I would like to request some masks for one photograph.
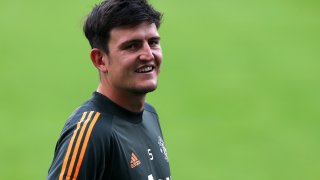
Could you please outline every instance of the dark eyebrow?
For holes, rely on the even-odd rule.
[[[158,36],[154,36],[156,37],[152,37],[148,40],[156,40],[160,41],[160,37]]]
[[[128,40],[121,43],[119,47],[122,48],[124,48],[128,45],[134,43],[140,43],[143,41],[140,39],[130,39],[132,40]],[[148,41],[151,40],[155,40],[160,41],[160,37],[159,36],[156,36],[149,38]]]
[[[139,39],[130,39],[132,40],[128,40],[121,43],[119,47],[122,48],[124,48],[128,45],[134,43],[140,43],[143,41]]]

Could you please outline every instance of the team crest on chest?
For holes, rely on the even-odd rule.
[[[158,137],[158,143],[160,148],[160,152],[163,154],[164,159],[168,162],[169,162],[167,153],[165,145],[163,140],[159,135]]]

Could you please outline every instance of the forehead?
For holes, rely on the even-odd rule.
[[[154,37],[159,37],[159,33],[158,32],[155,24],[154,23],[144,22],[143,23],[136,25],[138,26],[121,27],[117,27],[112,29],[110,33],[110,39],[109,43],[112,44],[121,44],[121,43],[129,40],[138,39],[148,39]]]

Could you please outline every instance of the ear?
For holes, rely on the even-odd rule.
[[[90,56],[92,62],[97,69],[103,73],[109,72],[108,71],[108,58],[106,54],[101,50],[97,48],[93,48],[91,51]]]

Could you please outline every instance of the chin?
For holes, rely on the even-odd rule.
[[[153,85],[141,87],[138,87],[134,89],[134,93],[139,94],[146,94],[155,90],[156,90],[157,86],[157,84]]]

